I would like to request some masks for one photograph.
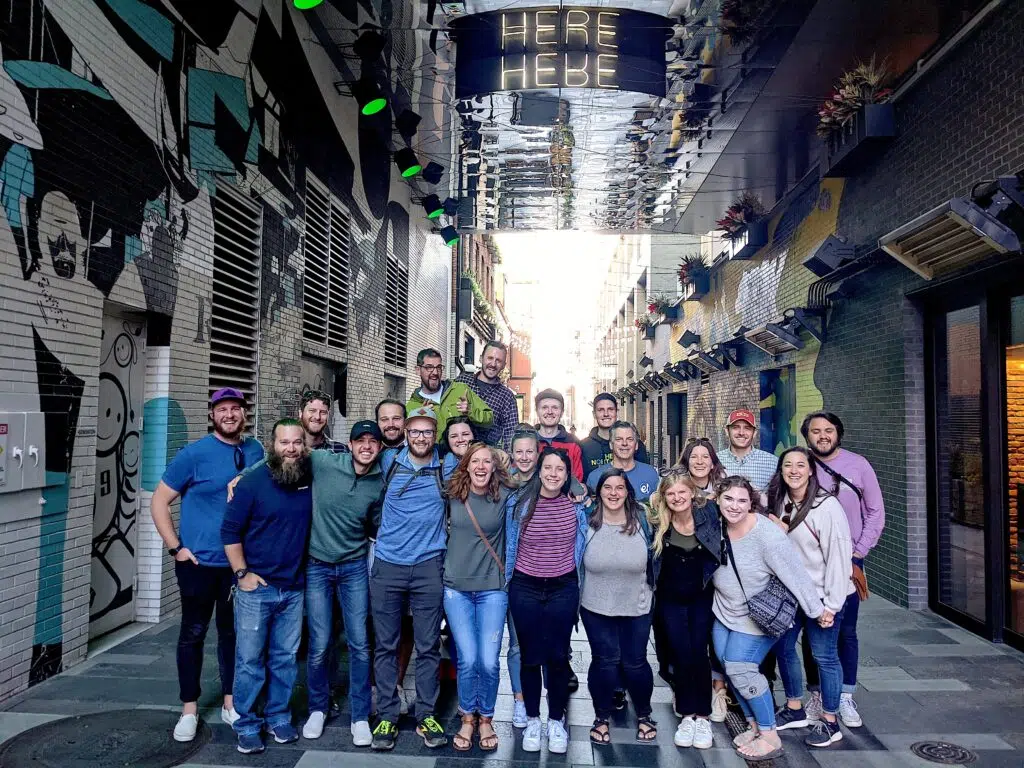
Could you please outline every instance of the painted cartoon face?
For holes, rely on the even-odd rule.
[[[59,277],[66,279],[74,278],[79,264],[79,259],[84,257],[85,244],[81,234],[79,216],[76,208],[67,196],[58,192],[51,192],[44,197],[41,207],[38,227],[40,243],[44,256],[48,255],[54,273]]]
[[[119,383],[115,377],[104,372],[100,377],[99,385],[100,389],[99,398],[100,407],[97,419],[97,451],[101,453],[112,450],[120,443],[125,432],[127,415],[127,406],[124,393]]]

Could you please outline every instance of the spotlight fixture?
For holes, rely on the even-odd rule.
[[[444,213],[448,216],[455,216],[458,212],[459,200],[448,196],[443,203]]]
[[[450,247],[456,244],[459,239],[459,235],[455,227],[449,225],[444,227],[440,230],[440,234],[446,245]]]
[[[405,139],[410,140],[415,136],[418,125],[422,119],[420,115],[406,108],[399,114],[395,120],[395,126],[399,134]]]
[[[422,168],[415,154],[411,148],[405,147],[394,154],[394,160],[400,171],[403,178],[410,178],[420,173]]]
[[[441,180],[444,170],[443,166],[435,162],[431,161],[425,167],[422,173],[423,180],[431,184],[438,184]]]
[[[324,0],[293,0],[293,3],[296,8],[300,10],[308,10],[316,7],[321,4]]]
[[[362,114],[368,116],[376,114],[383,110],[387,105],[387,100],[380,88],[374,81],[364,79],[357,82],[351,88],[352,95],[356,100]]]
[[[373,61],[379,57],[383,51],[386,42],[386,38],[374,29],[366,29],[357,39],[353,44],[352,48],[353,52],[363,61]],[[299,0],[307,2],[310,0]]]
[[[423,199],[422,204],[428,219],[435,219],[439,217],[444,213],[444,209],[437,194],[431,194]]]

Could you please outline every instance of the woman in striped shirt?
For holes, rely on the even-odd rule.
[[[546,447],[540,452],[539,469],[523,489],[512,513],[507,517],[506,558],[509,587],[509,606],[518,632],[521,657],[521,679],[528,719],[523,739],[523,751],[538,752],[541,745],[540,700],[541,688],[541,667],[546,665],[549,713],[547,732],[549,752],[566,753],[568,741],[564,720],[569,691],[569,661],[567,653],[579,603],[578,569],[587,523],[586,509],[569,498],[571,471],[568,455],[563,450]]]

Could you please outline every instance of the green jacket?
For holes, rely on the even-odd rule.
[[[494,415],[491,407],[464,383],[458,382],[442,381],[442,397],[439,405],[421,395],[419,387],[412,394],[408,402],[407,408],[417,408],[429,403],[433,406],[438,417],[437,430],[437,438],[439,442],[448,422],[462,415],[459,411],[457,406],[460,399],[467,398],[469,409],[466,415],[474,426],[487,427],[493,425]]]

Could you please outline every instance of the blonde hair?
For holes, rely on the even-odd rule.
[[[485,450],[489,451],[493,462],[493,472],[489,482],[487,496],[493,501],[499,501],[501,487],[511,488],[515,487],[508,473],[508,459],[504,452],[482,442],[475,442],[470,444],[447,484],[447,493],[449,498],[465,502],[469,495],[471,488],[471,481],[469,471],[469,464],[473,456],[478,452]]]
[[[694,508],[703,507],[707,500],[687,473],[681,471],[672,473],[662,477],[657,488],[649,500],[650,511],[649,518],[652,528],[652,546],[655,556],[660,557],[663,551],[665,535],[671,527],[673,514],[669,508],[665,496],[668,490],[679,485],[684,485],[691,491],[691,513]]]

